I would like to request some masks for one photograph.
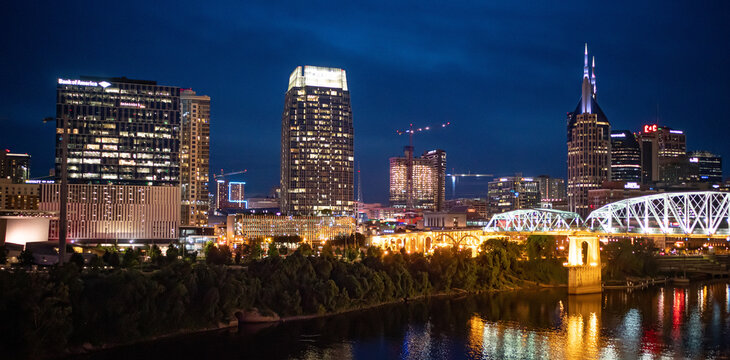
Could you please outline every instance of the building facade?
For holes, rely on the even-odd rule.
[[[210,96],[197,95],[192,89],[186,89],[181,92],[180,100],[181,106],[181,118],[180,179],[182,212],[181,223],[185,226],[204,226],[208,224],[209,207],[208,196],[209,167],[210,153]]]
[[[10,179],[4,178],[0,178],[0,211],[29,210],[39,210],[40,183],[15,183]]]
[[[610,124],[606,116],[598,104],[596,98],[596,92],[595,59],[591,67],[588,62],[588,52],[586,44],[584,56],[584,71],[582,83],[582,95],[576,109],[567,115],[567,146],[568,154],[567,158],[568,180],[567,188],[569,209],[584,217],[589,213],[589,205],[588,190],[599,188],[603,182],[611,179],[611,157]]]
[[[237,214],[227,216],[227,240],[240,243],[248,240],[279,236],[286,236],[299,235],[303,241],[318,245],[339,235],[351,235],[355,230],[356,223],[354,218],[349,216],[290,216],[268,215],[251,215]]]
[[[390,203],[392,207],[406,209],[420,209],[436,211],[443,211],[445,204],[445,184],[446,152],[442,150],[429,150],[419,157],[413,157],[413,149],[407,145],[404,150],[404,157],[396,157],[390,158]]]
[[[541,175],[534,179],[538,182],[540,207],[544,207],[562,210],[567,210],[567,195],[565,183],[565,179],[561,178],[551,177],[547,175]]]
[[[722,161],[721,156],[705,151],[694,151],[689,154],[689,162],[697,165],[698,169],[699,182],[708,182],[714,184],[721,184],[723,180]]]
[[[657,190],[651,189],[645,185],[640,185],[634,182],[615,181],[617,182],[607,182],[603,184],[602,188],[598,189],[591,189],[589,192],[589,207],[591,211],[599,208],[607,204],[630,198],[653,194],[657,193]]]
[[[438,149],[427,151],[421,157],[431,161],[434,170],[433,179],[433,184],[435,189],[434,198],[434,211],[440,211],[444,210],[445,204],[446,158],[446,151]]]
[[[355,210],[354,193],[354,137],[352,112],[345,70],[334,68],[307,66],[299,66],[290,75],[289,84],[285,97],[285,103],[282,120],[281,159],[281,211],[290,215],[354,215]]]
[[[644,126],[638,137],[641,147],[641,157],[642,179],[642,184],[653,184],[658,182],[667,183],[679,183],[687,180],[683,179],[691,172],[687,169],[689,165],[689,161],[686,153],[686,137],[683,131],[656,125],[658,124],[644,125]]]
[[[532,178],[524,177],[520,174],[516,174],[515,176],[498,178],[493,181],[489,182],[488,189],[487,205],[490,217],[495,214],[521,209],[525,209],[538,208],[541,196],[539,189],[539,183]]]
[[[635,135],[631,132],[626,130],[611,131],[611,181],[641,182],[642,175],[641,162],[641,147]]]
[[[124,245],[146,243],[168,243],[177,239],[180,222],[180,188],[176,186],[149,186],[82,184],[70,184],[68,206],[68,240],[75,243],[112,244]],[[41,197],[39,207],[41,211],[56,212],[60,211],[60,184],[41,184]],[[59,237],[58,220],[52,219],[50,225],[49,240],[57,241]]]
[[[228,199],[229,207],[245,209],[247,204],[247,203],[244,197],[245,193],[245,182],[239,182],[230,181],[228,184]]]
[[[56,173],[59,177],[62,154],[62,133],[68,132],[68,183],[85,184],[98,184],[109,183],[129,185],[156,185],[179,186],[180,178],[180,89],[172,86],[159,86],[156,82],[123,78],[97,78],[85,77],[81,79],[58,79],[57,87],[56,138]]]
[[[13,183],[23,183],[30,178],[30,155],[26,154],[20,154],[12,153],[8,150],[0,151],[0,179],[8,179]]]

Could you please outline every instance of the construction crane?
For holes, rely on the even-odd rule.
[[[220,178],[225,178],[225,177],[239,174],[243,174],[247,172],[247,169],[241,170],[243,171],[238,171],[234,172],[224,173],[223,169],[221,169],[221,173],[219,174],[215,174],[213,175],[215,180],[217,180]]]
[[[395,130],[398,135],[409,134],[409,145],[406,149],[406,157],[407,161],[406,168],[406,209],[414,209],[413,198],[413,164],[414,142],[413,138],[415,133],[418,132],[428,131],[438,127],[427,126],[418,128],[415,128],[411,122],[408,129],[402,130]],[[441,129],[450,125],[450,121],[440,125]]]
[[[446,177],[451,177],[452,183],[452,196],[455,196],[455,187],[457,178],[468,177],[483,177],[492,178],[495,176],[492,174],[487,174],[473,173],[469,172],[467,173],[456,173],[446,174]]]

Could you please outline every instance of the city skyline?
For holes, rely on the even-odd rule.
[[[26,60],[39,50],[19,53],[22,45],[33,40],[54,50],[63,34],[73,39],[69,52],[99,40],[80,25],[72,24],[46,39],[40,37],[42,26],[19,39],[11,39],[8,50],[19,54],[12,63],[2,60],[5,69],[33,69],[32,73],[10,70],[8,80],[17,87],[3,87],[3,145],[15,152],[32,154],[32,176],[44,176],[53,163],[53,147],[36,138],[54,139],[52,129],[39,121],[54,112],[53,90],[56,79],[84,74],[156,79],[162,85],[191,87],[212,97],[211,171],[247,168],[247,193],[265,193],[279,181],[278,153],[280,112],[288,74],[297,64],[339,67],[345,69],[352,84],[356,160],[364,176],[363,193],[365,202],[387,202],[388,158],[399,154],[405,141],[394,132],[412,122],[421,127],[451,121],[453,126],[438,134],[424,134],[415,141],[416,154],[430,148],[441,148],[449,152],[448,170],[486,172],[498,175],[519,172],[534,176],[544,173],[565,178],[564,112],[577,100],[575,89],[580,85],[579,51],[586,40],[596,57],[602,105],[614,128],[638,132],[643,125],[657,123],[686,131],[689,150],[706,150],[728,158],[729,152],[721,138],[730,124],[705,119],[722,119],[722,110],[700,105],[704,102],[720,101],[727,88],[728,70],[721,65],[728,59],[728,49],[719,46],[718,15],[724,11],[709,4],[655,15],[642,24],[604,20],[585,31],[568,33],[552,18],[584,12],[586,8],[549,10],[532,7],[521,9],[485,8],[474,12],[497,22],[493,30],[479,25],[476,15],[467,18],[463,26],[430,22],[425,29],[441,35],[429,40],[408,30],[419,22],[406,17],[392,39],[375,36],[383,44],[371,43],[366,32],[341,20],[329,26],[342,25],[343,34],[322,42],[322,30],[309,30],[318,40],[302,41],[311,49],[265,64],[254,58],[237,67],[232,61],[260,49],[268,60],[284,50],[267,44],[265,40],[282,38],[323,20],[314,9],[305,12],[313,17],[288,28],[248,27],[212,43],[212,54],[223,54],[223,46],[237,36],[250,36],[254,44],[241,46],[227,61],[196,54],[191,61],[207,64],[198,76],[186,74],[187,68],[122,56],[123,61],[113,62],[108,54],[82,51],[77,55],[46,63]],[[477,34],[500,36],[528,20],[532,14],[536,23],[504,40],[471,38],[475,45],[448,42],[451,37],[474,29]],[[390,17],[380,14],[374,19],[360,17],[362,27],[371,30]],[[137,46],[159,56],[169,49],[142,40]],[[40,12],[37,22],[55,23],[50,14],[67,12],[50,7]],[[666,33],[680,14],[689,33]],[[256,5],[240,9],[247,20],[247,10],[273,14],[277,9]],[[107,13],[109,4],[85,7],[84,14]],[[7,21],[16,29],[22,29],[23,11],[9,11],[20,15]],[[444,21],[464,15],[459,7],[443,14]],[[650,5],[626,16],[639,18],[652,10]],[[516,133],[526,140],[525,146],[512,147]],[[124,19],[124,10],[119,17],[107,17],[103,21],[114,24]],[[601,35],[614,25],[617,32],[610,40]],[[705,26],[699,23],[696,13],[708,15]],[[206,44],[206,36],[194,35],[192,41]],[[432,10],[418,8],[414,12],[436,16]],[[179,16],[188,18],[194,15],[181,9]],[[512,151],[507,156],[500,151],[509,145]],[[592,11],[615,13],[610,7]],[[681,47],[686,54],[676,54],[671,50]],[[241,135],[259,134],[240,142]],[[547,29],[547,35],[535,36],[540,29]],[[576,18],[579,25],[591,21]],[[115,40],[129,45],[123,36]],[[375,91],[386,84],[388,91]],[[351,44],[347,35],[359,40]],[[484,51],[494,45],[495,53]]]

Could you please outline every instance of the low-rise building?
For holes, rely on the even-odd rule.
[[[226,233],[226,241],[238,243],[253,239],[263,239],[269,237],[299,235],[303,241],[315,244],[320,244],[339,235],[349,235],[355,232],[355,219],[348,216],[297,216],[275,215],[255,215],[237,214],[227,216]]]
[[[447,211],[445,212],[425,212],[423,218],[425,228],[434,229],[448,229],[463,228],[467,227],[467,212],[457,212]]]
[[[10,178],[0,178],[0,211],[13,210],[39,210],[39,200],[40,184],[36,183],[14,183]]]
[[[588,190],[589,208],[592,211],[610,203],[630,198],[654,194],[658,192],[657,190],[646,185],[642,185],[635,182],[628,182],[617,181],[613,182],[604,182],[601,188]]]

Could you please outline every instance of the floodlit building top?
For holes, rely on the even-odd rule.
[[[321,87],[338,88],[344,91],[348,91],[345,69],[311,66],[298,66],[291,74],[287,91],[294,87],[301,87],[310,86]]]

